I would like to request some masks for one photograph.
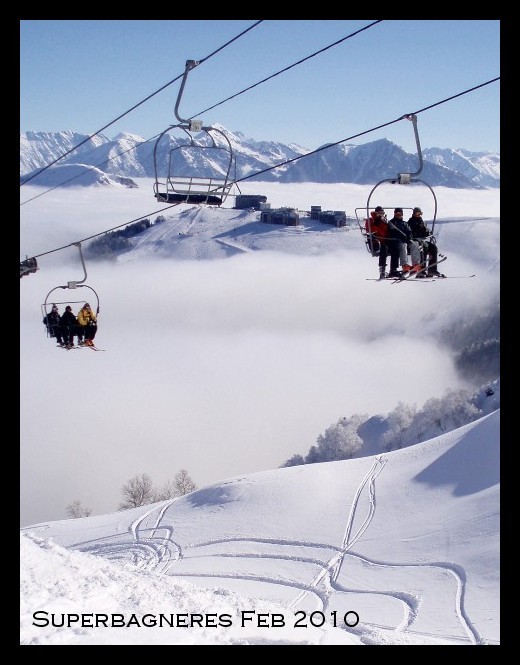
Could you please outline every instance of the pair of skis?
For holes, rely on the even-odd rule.
[[[370,281],[389,281],[395,283],[405,281],[412,277],[416,277],[423,274],[430,269],[436,267],[440,263],[448,259],[444,256],[438,260],[438,261],[427,266],[424,263],[420,270],[416,271],[411,271],[403,273],[397,277],[388,277],[376,279],[375,278],[371,279],[369,278]],[[432,281],[435,279],[443,279],[447,276],[438,274],[440,275],[438,277],[430,278],[424,277],[418,279],[422,282],[427,281]]]
[[[58,348],[61,348],[67,350],[73,350],[83,348],[89,348],[93,350],[94,351],[105,351],[105,349],[102,349],[98,347],[84,344],[82,345],[78,345],[70,346],[62,345],[64,346],[57,344]]]
[[[393,283],[399,283],[407,280],[411,278],[415,278],[425,273],[431,269],[437,267],[441,263],[447,260],[447,256],[443,256],[435,262],[429,265],[424,264],[420,270],[405,272],[400,277],[392,279]],[[445,279],[446,277],[444,275],[440,275],[431,279]],[[419,281],[423,281],[428,278],[419,277]]]
[[[414,278],[414,282],[417,276],[423,274],[448,259],[444,256],[438,260],[438,261],[427,266],[424,265],[419,271],[410,271],[398,277],[382,278],[366,278],[370,281],[389,281],[392,283],[398,283],[409,280],[410,278]],[[451,276],[441,275],[434,277],[419,277],[418,282],[429,282],[436,281],[440,279],[462,279],[475,277],[475,273],[470,275]]]

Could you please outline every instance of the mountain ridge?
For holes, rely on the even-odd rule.
[[[386,138],[359,145],[349,144],[333,144],[310,151],[299,145],[247,138],[239,131],[230,131],[219,125],[214,126],[228,137],[236,160],[236,174],[230,173],[231,179],[291,183],[303,182],[368,184],[395,177],[402,172],[416,173],[418,169],[418,156],[407,152]],[[31,184],[44,184],[39,176],[34,177],[38,171],[72,150],[71,154],[59,161],[61,165],[80,163],[89,167],[95,167],[111,178],[155,177],[155,162],[160,173],[165,172],[171,151],[186,143],[186,137],[166,136],[154,156],[155,141],[147,140],[128,132],[119,133],[112,139],[102,134],[91,137],[70,131],[56,132],[30,132],[20,133],[20,174],[22,183],[27,177],[31,177]],[[427,148],[423,150],[424,161],[421,175],[430,185],[466,189],[500,188],[500,157],[499,153],[473,152],[462,149]],[[209,173],[225,174],[228,166],[224,151],[209,158],[201,153],[186,156],[178,149],[179,175],[192,174],[203,176]],[[81,181],[72,184],[82,185]]]

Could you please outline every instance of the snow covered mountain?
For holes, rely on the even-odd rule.
[[[158,143],[155,157],[156,139],[148,141],[135,135],[126,133],[119,134],[112,140],[102,135],[88,140],[69,156],[60,160],[60,164],[80,163],[93,166],[113,176],[128,177],[155,177],[155,160],[160,174],[166,173],[171,152],[175,150],[175,163],[180,175],[195,173],[202,177],[216,173],[224,176],[229,166],[229,151],[190,150],[174,149],[186,144],[186,135],[165,134]],[[288,146],[275,142],[256,142],[246,138],[241,133],[232,133],[219,126],[214,125],[228,136],[236,161],[236,175],[233,169],[229,174],[232,179],[243,177],[306,153],[307,149],[294,145]],[[68,132],[51,134],[30,132],[21,136],[20,165],[21,180],[60,156],[88,137]],[[257,179],[270,181],[277,180],[287,167],[280,167],[274,175],[270,170]],[[40,175],[31,184],[41,184]],[[225,143],[217,134],[216,143]],[[201,142],[210,143],[206,136]],[[74,182],[75,186],[82,183]]]
[[[398,146],[386,139],[376,141],[358,146],[350,145],[336,145],[316,153],[303,160],[294,163],[280,178],[280,182],[346,182],[358,184],[369,184],[396,177],[400,173],[415,173],[419,167],[418,156],[407,153]],[[419,177],[434,186],[443,186],[461,189],[469,189],[482,186],[473,179],[453,169],[424,160],[423,169]]]
[[[239,131],[232,132],[219,125],[214,126],[229,138],[236,161],[236,174],[233,170],[229,177],[239,180],[255,173],[260,174],[247,179],[258,181],[293,183],[303,182],[368,184],[395,177],[402,172],[415,172],[419,168],[417,155],[407,153],[389,140],[383,139],[357,146],[349,144],[334,145],[272,170],[265,170],[311,152],[301,146],[247,138]],[[155,177],[154,154],[157,138],[146,140],[134,134],[122,133],[111,139],[101,134],[92,138],[69,131],[55,133],[39,132],[22,132],[20,140],[20,173],[23,180],[84,141],[83,145],[60,161],[60,165],[81,163],[99,169],[114,178]],[[421,175],[430,185],[464,188],[500,187],[500,154],[474,153],[462,150],[431,148],[424,150],[424,165]],[[194,174],[201,176],[213,173],[225,174],[229,164],[226,150],[209,152],[178,149],[174,151],[179,175]],[[171,151],[186,143],[186,135],[174,136],[173,132],[165,134],[157,145],[156,160],[160,174],[166,172]],[[32,184],[42,184],[41,175],[33,179]],[[75,180],[72,184],[76,186],[82,183]]]
[[[475,182],[485,187],[497,187],[500,183],[500,155],[491,153],[481,153],[471,152],[460,148],[456,149],[429,148],[424,150],[424,158],[430,162],[458,172]]]
[[[134,188],[138,186],[131,178],[106,173],[98,168],[81,163],[59,164],[59,163],[47,169],[37,176],[37,182],[38,186],[50,187],[65,186],[119,186]]]

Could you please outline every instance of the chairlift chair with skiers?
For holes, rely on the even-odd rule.
[[[82,280],[70,281],[66,284],[53,287],[47,294],[44,302],[41,306],[42,319],[46,322],[47,334],[49,337],[53,336],[51,326],[49,326],[49,315],[54,305],[63,306],[62,314],[67,305],[76,306],[75,314],[87,300],[91,304],[91,308],[95,313],[97,318],[100,310],[98,293],[92,287],[84,283],[88,279],[80,242],[73,244],[78,247],[84,272],[84,276]],[[75,300],[71,299],[65,300],[60,300],[57,296],[57,292],[61,290],[73,290],[87,288],[90,295],[80,300]]]
[[[365,207],[355,209],[356,218],[368,252],[373,256],[377,255],[378,249],[377,245],[374,241],[374,236],[371,230],[371,212],[375,210],[370,204],[372,198],[376,189],[385,183],[404,185],[412,183],[421,183],[429,189],[433,198],[434,206],[432,219],[428,223],[433,237],[437,212],[437,198],[431,186],[426,182],[416,177],[420,174],[423,168],[423,160],[417,127],[417,118],[415,114],[410,114],[403,117],[411,121],[413,125],[419,161],[419,167],[417,171],[413,173],[398,173],[395,178],[387,178],[382,180],[375,185],[370,192]],[[399,202],[395,206],[383,206],[385,210],[388,209],[393,211],[396,206],[405,209]]]

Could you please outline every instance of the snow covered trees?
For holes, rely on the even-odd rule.
[[[83,507],[78,499],[67,506],[67,515],[71,518],[76,518],[87,517],[91,515],[91,509]]]
[[[123,485],[122,491],[124,499],[120,505],[118,510],[124,510],[148,504],[154,502],[155,495],[151,478],[148,474],[138,474],[133,477]]]
[[[399,402],[396,408],[387,416],[388,429],[381,437],[381,447],[386,451],[402,448],[434,437],[462,426],[479,418],[482,414],[472,401],[472,396],[468,391],[461,389],[457,390],[448,390],[443,398],[432,398],[426,401],[421,409],[417,410],[415,406],[411,407]]]
[[[426,401],[421,409],[399,402],[393,411],[389,412],[384,420],[386,427],[376,438],[376,443],[382,451],[386,452],[416,444],[457,428],[475,420],[483,415],[476,403],[479,397],[465,390],[447,390],[443,398],[432,398]],[[355,456],[363,456],[363,448],[367,443],[360,434],[363,425],[367,423],[367,415],[355,414],[349,418],[344,417],[328,427],[323,434],[319,435],[316,442],[305,457],[295,454],[280,466],[284,467],[322,462],[349,459]],[[364,454],[374,454],[373,451]]]
[[[323,434],[320,434],[317,439],[316,453],[320,461],[331,461],[335,460],[350,459],[361,448],[363,441],[357,432],[358,427],[367,419],[368,415],[362,415],[356,414],[349,419],[345,417],[340,418],[338,422],[328,427]]]
[[[185,469],[181,469],[176,475],[173,482],[169,480],[160,489],[154,488],[151,477],[145,473],[136,475],[124,484],[122,490],[124,501],[119,505],[119,510],[123,510],[140,506],[185,495],[197,489],[197,487]]]
[[[157,491],[154,500],[157,501],[178,497],[189,493],[197,489],[197,487],[190,477],[188,473],[185,469],[181,469],[176,475],[173,482],[169,480],[165,484],[161,489]]]
[[[283,464],[284,467],[302,464],[314,463],[338,460],[349,459],[360,449],[363,444],[363,440],[358,433],[358,429],[365,421],[369,417],[365,414],[356,414],[349,419],[345,417],[340,418],[338,422],[328,427],[323,434],[320,434],[317,439],[317,445],[311,447],[307,456],[304,458],[300,455],[295,455]]]
[[[405,433],[410,427],[416,415],[416,410],[415,406],[409,406],[399,401],[397,405],[393,411],[389,413],[387,418],[388,428],[386,432],[381,437],[381,443],[384,450],[389,451],[394,449],[403,447]]]

